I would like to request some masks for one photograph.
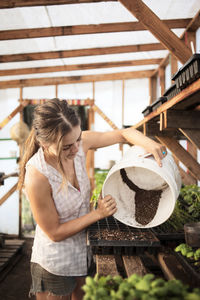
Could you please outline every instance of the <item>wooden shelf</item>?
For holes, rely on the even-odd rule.
[[[159,120],[159,116],[166,111],[172,109],[180,110],[184,110],[191,109],[191,108],[200,104],[200,79],[198,79],[190,85],[184,89],[178,94],[174,97],[168,101],[164,103],[154,111],[148,115],[142,120],[133,127],[138,129],[146,123],[150,121],[151,121],[157,117]]]
[[[171,99],[164,103],[154,111],[149,114],[142,120],[133,127],[143,132],[147,136],[158,139],[156,140],[165,145],[173,154],[176,159],[184,164],[188,171],[187,173],[179,166],[183,183],[188,184],[195,184],[200,178],[200,165],[197,160],[197,154],[195,155],[186,150],[180,145],[179,140],[186,140],[191,143],[192,147],[196,149],[200,149],[200,78],[192,83]]]

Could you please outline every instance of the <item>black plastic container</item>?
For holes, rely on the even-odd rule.
[[[90,244],[92,247],[93,254],[109,254],[118,252],[119,253],[133,253],[138,247],[141,251],[147,248],[156,248],[160,247],[160,242],[153,232],[148,229],[143,229],[135,228],[126,225],[120,222],[113,217],[108,217],[97,222],[91,225],[88,229],[88,237]]]
[[[184,230],[186,243],[190,246],[193,247],[200,247],[200,222],[196,222],[194,223],[189,223],[184,225]]]
[[[155,227],[156,228],[151,228],[152,231],[156,236],[159,240],[163,242],[176,241],[176,242],[179,241],[180,243],[185,242],[185,238],[184,231],[180,232],[164,232],[160,229]]]
[[[163,95],[163,96],[167,97],[167,100],[169,100],[174,97],[179,93],[180,93],[181,89],[176,87],[176,84],[175,83],[173,84],[167,89]]]
[[[155,101],[152,103],[151,108],[152,106],[152,111],[154,111],[164,103],[167,101],[167,97],[163,96],[161,97],[160,97]]]
[[[191,83],[196,80],[200,77],[200,54],[193,54],[187,62],[173,75],[172,80],[174,80],[177,88],[182,90],[183,89]]]
[[[143,115],[146,116],[152,112],[152,106],[150,105],[148,105],[142,112]]]
[[[192,279],[194,286],[200,286],[200,273],[194,265],[192,261],[191,261],[180,253],[178,252],[174,252],[175,255],[184,268],[190,275]]]

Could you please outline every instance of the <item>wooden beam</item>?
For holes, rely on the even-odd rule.
[[[74,4],[88,3],[103,2],[114,2],[119,0],[10,0],[2,0],[4,1],[0,1],[0,9],[3,8],[13,8],[20,7],[39,6],[46,6],[55,5]]]
[[[181,136],[179,131],[175,129],[173,130],[162,130],[161,132],[159,124],[159,120],[152,120],[146,123],[145,122],[144,131],[145,135],[146,135],[152,138],[156,136],[167,136],[176,138],[180,139]]]
[[[0,201],[0,205],[1,205],[15,192],[17,188],[17,183],[2,197],[1,197]]]
[[[188,140],[187,141],[187,147],[186,145],[188,153],[190,153],[190,154],[194,159],[198,161],[198,158],[197,147],[192,143]],[[198,183],[195,177],[194,179],[194,184],[197,184]],[[188,172],[191,176],[192,177],[193,177],[189,170],[187,170],[187,174]]]
[[[187,168],[190,172],[196,179],[200,180],[200,165],[175,139],[170,137],[161,137],[156,136],[156,138],[170,150],[176,158],[182,162]]]
[[[0,130],[13,118],[16,114],[22,111],[27,104],[27,102],[23,102],[23,104],[21,104],[16,108],[11,112],[13,113],[11,113],[1,122],[0,123]]]
[[[188,185],[196,184],[196,179],[188,173],[187,173],[179,166],[178,166],[181,177],[181,182],[182,180],[183,184]]]
[[[162,59],[156,58],[158,59],[151,59],[133,60],[125,61],[105,62],[98,63],[82,64],[71,65],[57,66],[44,67],[28,68],[12,69],[4,70],[0,70],[0,76],[20,75],[25,74],[43,73],[58,72],[66,71],[81,70],[89,69],[108,68],[118,67],[131,66],[145,65],[154,64],[159,64]]]
[[[175,59],[174,55],[170,54],[169,58],[171,69],[171,78],[172,78],[174,74],[178,71],[178,62],[176,58]],[[173,83],[172,79],[171,82],[172,83]]]
[[[156,101],[156,93],[157,77],[155,76],[153,76],[149,78],[149,102],[148,104],[152,104],[155,99]]]
[[[183,38],[186,32],[190,31],[191,32],[195,32],[200,26],[200,10],[199,10],[194,17],[190,22],[187,27],[184,33],[182,34],[181,38]]]
[[[165,50],[164,46],[158,43],[152,43],[152,44],[130,45],[124,46],[104,47],[100,48],[78,49],[74,50],[54,51],[45,52],[29,53],[18,54],[6,55],[0,55],[0,62],[3,63],[7,62],[30,61],[37,60],[52,59],[65,58],[70,57],[91,56],[96,55],[115,54],[120,53],[141,52],[146,51]]]
[[[164,68],[159,68],[158,77],[159,75],[160,83],[160,95],[157,95],[159,98],[162,94],[163,96],[163,94],[165,90],[165,72]]]
[[[0,31],[0,40],[5,40],[37,38],[47,37],[64,36],[72,35],[93,34],[101,33],[122,32],[137,31],[146,30],[146,27],[142,23],[138,22],[119,22],[121,23],[93,24],[87,25],[65,26],[54,27],[38,28],[26,29],[8,30]],[[166,24],[170,28],[184,28],[188,25],[191,19],[181,19],[163,20],[164,24]]]
[[[200,26],[200,9],[188,25],[187,27],[181,36],[180,39],[184,41],[185,43],[185,37],[189,31],[191,32],[195,32]],[[153,73],[153,76],[158,73],[158,69],[163,66],[166,66],[168,63],[169,59],[169,55],[167,55],[162,61],[159,66],[157,70],[156,68],[154,75]]]
[[[119,275],[118,268],[117,270],[117,265],[115,260],[115,256],[113,255],[96,255],[96,259],[97,273],[101,276],[105,276],[109,275],[114,276]]]
[[[148,7],[143,1],[139,0],[119,0],[138,20],[138,21],[142,22],[147,29],[176,57],[180,60],[180,62],[184,63],[189,59],[192,54],[192,52],[174,33],[169,29],[167,25],[162,22]]]
[[[92,109],[100,115],[114,130],[119,129],[104,113],[103,112],[97,105],[93,105],[92,108]]]
[[[140,257],[135,255],[130,256],[126,255],[123,255],[122,258],[126,272],[128,278],[130,276],[133,274],[136,274],[142,276],[144,276],[147,272],[147,271]]]
[[[199,149],[200,149],[200,131],[198,130],[189,129],[185,129],[179,128],[179,131],[181,131],[191,143]]]
[[[65,84],[77,83],[84,82],[103,81],[118,80],[127,79],[142,78],[146,78],[150,77],[153,71],[154,70],[145,70],[143,71],[125,72],[109,74],[91,75],[80,76],[60,77],[50,77],[44,78],[28,79],[16,80],[4,81],[0,81],[0,89],[15,88],[19,87],[38,86],[43,86]]]
[[[164,116],[163,129],[172,128],[191,129],[200,129],[200,111],[184,110],[166,110],[163,115]]]

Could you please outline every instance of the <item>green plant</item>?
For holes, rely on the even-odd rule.
[[[200,248],[194,250],[192,247],[184,243],[182,243],[178,245],[174,250],[177,252],[181,252],[182,255],[190,259],[192,259],[199,263],[200,259]]]
[[[183,231],[183,227],[185,223],[196,222],[194,221],[199,221],[200,217],[200,187],[196,185],[187,185],[189,186],[184,186],[182,187],[173,212],[170,218],[164,223],[157,227],[162,231],[165,232],[172,232]]]
[[[94,188],[93,192],[90,202],[92,202],[94,207],[96,207],[98,202],[98,201],[102,188],[104,182],[108,173],[108,171],[106,170],[102,171],[100,170],[95,172],[95,190]]]
[[[193,217],[198,220],[200,219],[200,187],[196,185],[189,185],[182,187],[179,197],[180,206],[186,211]]]
[[[87,276],[85,285],[82,287],[85,293],[84,300],[160,300],[172,299],[193,300],[200,300],[200,289],[196,288],[191,290],[188,285],[183,284],[180,280],[171,280],[167,281],[161,278],[157,278],[152,274],[148,274],[141,276],[134,274],[127,278],[123,278],[119,276],[110,277],[110,275],[106,276],[100,276],[99,277],[97,273],[94,278]]]

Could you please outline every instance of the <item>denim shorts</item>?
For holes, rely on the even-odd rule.
[[[34,295],[39,292],[50,292],[48,293],[52,295],[65,296],[69,295],[72,293],[76,286],[76,277],[70,276],[61,276],[50,273],[41,267],[39,264],[31,262],[31,267],[32,285],[30,291],[30,295],[32,294]]]

